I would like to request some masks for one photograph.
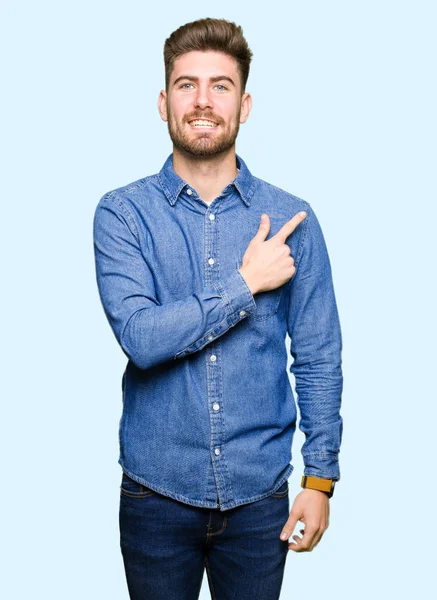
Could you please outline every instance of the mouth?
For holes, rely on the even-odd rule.
[[[218,124],[208,119],[195,119],[189,122],[191,128],[196,129],[206,130],[207,129],[214,129],[218,127]]]

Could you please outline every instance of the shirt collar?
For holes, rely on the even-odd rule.
[[[190,187],[188,183],[184,180],[174,171],[173,164],[173,153],[171,153],[166,160],[158,175],[159,180],[163,190],[171,206],[175,204],[182,190],[186,187]],[[249,170],[246,164],[240,156],[236,153],[236,165],[239,170],[235,178],[229,185],[234,186],[247,206],[250,206],[250,201],[255,189],[255,179]]]

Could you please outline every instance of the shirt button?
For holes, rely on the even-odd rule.
[[[247,311],[241,310],[239,314],[241,315],[239,316],[243,316],[247,313],[245,312]]]
[[[218,448],[215,449],[215,454],[218,455],[220,454],[220,449]]]
[[[210,359],[212,362],[216,361],[216,357],[217,359],[216,355],[212,355],[211,354]]]
[[[220,408],[218,403],[216,403],[213,405],[213,409],[216,411],[220,409],[218,408]]]
[[[190,195],[192,195],[192,191],[189,187],[187,190],[187,194]]]
[[[213,335],[209,335],[211,336],[208,336],[208,340],[211,340],[209,341],[213,340]]]
[[[215,261],[213,258],[210,258],[208,261],[209,264],[212,265],[216,262]]]
[[[209,217],[211,221],[215,219],[215,216],[212,212],[209,216]]]

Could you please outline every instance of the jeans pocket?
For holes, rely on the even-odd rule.
[[[153,495],[156,493],[149,488],[131,478],[123,472],[122,477],[122,481],[120,487],[120,491],[122,495],[130,497],[141,498]]]
[[[288,496],[289,490],[288,480],[286,480],[272,495],[271,493],[271,497],[280,498],[284,498],[282,497]]]

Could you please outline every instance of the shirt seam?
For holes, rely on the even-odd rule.
[[[333,456],[339,455],[339,451],[322,451],[324,452],[306,453],[302,453],[303,458],[304,457],[317,457],[322,458],[326,457],[329,458]]]
[[[136,222],[135,218],[131,212],[121,198],[114,192],[110,192],[111,195],[106,197],[105,200],[109,200],[113,202],[122,212],[126,218],[132,232],[136,238],[139,245],[140,245],[140,240],[138,224]]]
[[[296,271],[292,279],[294,279],[298,272],[303,252],[304,243],[305,243],[309,226],[309,221],[312,212],[311,207],[308,202],[302,200],[307,208],[307,215],[304,220],[304,228],[301,237],[297,254],[295,259]]]

